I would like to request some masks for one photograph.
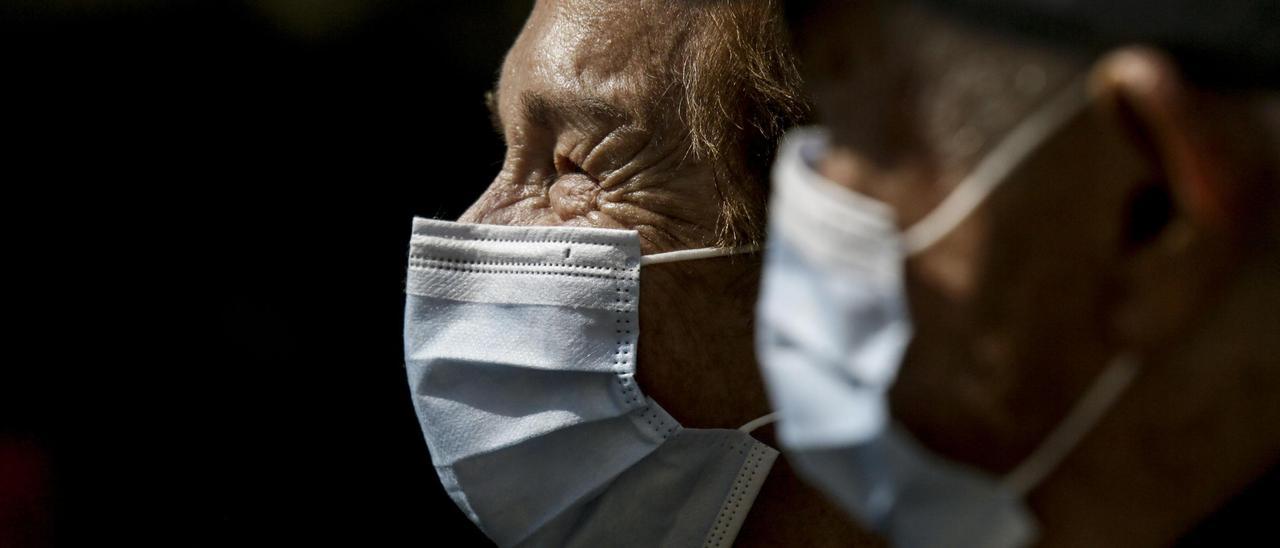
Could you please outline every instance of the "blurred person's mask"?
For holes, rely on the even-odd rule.
[[[774,168],[774,191],[770,207],[769,238],[757,316],[757,349],[771,401],[779,416],[779,440],[798,470],[862,522],[901,547],[1000,547],[1028,545],[1037,537],[1037,525],[1021,499],[1061,461],[1121,393],[1136,371],[1133,360],[1119,356],[1097,379],[1057,428],[1020,464],[1000,480],[929,451],[891,419],[887,399],[912,334],[903,280],[904,261],[950,233],[1015,167],[1084,106],[1083,90],[1075,88],[1021,123],[929,216],[900,232],[891,206],[827,180],[812,167],[827,145],[827,134],[816,128],[795,129],[785,138]]]
[[[637,231],[590,228],[476,225],[414,218],[408,273],[404,352],[413,399],[436,471],[449,495],[474,523],[501,546],[730,546],[778,453],[749,436],[750,424],[739,430],[684,428],[638,388],[635,378],[640,266],[728,255],[751,249],[702,249],[641,256]]]

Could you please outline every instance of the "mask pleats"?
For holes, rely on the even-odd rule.
[[[452,472],[469,497],[490,500],[502,500],[503,504],[475,509],[482,529],[502,546],[515,544],[578,502],[598,494],[613,480],[662,444],[663,438],[635,427],[633,418],[625,416],[607,420],[584,423],[528,439],[521,444],[465,458],[453,463]]]
[[[776,457],[776,452],[755,442],[745,434],[730,430],[699,430],[683,429],[673,436],[658,449],[621,474],[603,494],[559,516],[522,545],[527,546],[563,546],[571,548],[604,546],[645,548],[655,546],[713,546],[730,543],[741,521],[734,511],[746,512],[755,496],[758,485]],[[574,525],[583,520],[607,525],[588,529],[575,529]],[[644,516],[645,528],[627,528],[628,522]],[[624,536],[615,533],[624,529],[630,532]],[[729,493],[729,501],[724,500],[724,493]]]
[[[413,399],[432,459],[443,486],[462,510],[499,546],[719,546],[731,543],[777,452],[738,431],[686,430],[638,390],[635,380],[639,290],[639,236],[633,231],[543,227],[498,227],[415,219],[406,283],[405,362]]]
[[[407,312],[406,340],[414,341],[406,347],[406,358],[425,367],[437,362],[456,360],[496,363],[509,367],[562,372],[626,373],[632,371],[633,356],[618,356],[619,344],[627,346],[633,343],[635,315],[588,308],[571,308],[536,305],[503,305],[463,302],[414,296],[410,300]],[[528,325],[545,326],[538,330],[517,328]],[[632,331],[631,335],[617,331]]]

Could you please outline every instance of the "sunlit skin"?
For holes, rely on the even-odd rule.
[[[1252,100],[1202,91],[1184,79],[1175,63],[1160,51],[1134,46],[1117,50],[1081,67],[1090,101],[1088,108],[1045,144],[954,232],[907,263],[908,294],[916,331],[892,398],[896,417],[933,450],[998,475],[1011,469],[1040,442],[1112,357],[1125,350],[1140,357],[1144,370],[1117,405],[1028,501],[1041,520],[1044,546],[1155,546],[1169,544],[1280,458],[1280,325],[1274,307],[1280,303],[1280,255],[1275,221],[1277,181],[1254,187],[1280,157],[1257,121],[1265,118]],[[824,39],[801,41],[820,120],[833,131],[833,145],[817,166],[831,181],[891,204],[905,228],[932,210],[976,162],[980,151],[959,158],[941,153],[960,130],[938,131],[939,119],[958,119],[984,105],[964,102],[963,113],[936,113],[929,83],[928,51],[915,50],[895,25],[929,15],[890,11],[875,17],[848,6],[813,19],[795,35]],[[1009,64],[1036,64],[1036,57],[1014,42],[959,31],[953,42]],[[1041,83],[1064,88],[1071,78],[1049,74]],[[1137,199],[1164,195],[1166,202]]]
[[[644,254],[714,246],[717,241],[716,225],[722,206],[709,160],[688,154],[689,130],[673,107],[679,76],[668,70],[684,52],[687,38],[704,27],[689,3],[677,1],[623,2],[571,0],[538,2],[503,64],[491,102],[508,150],[500,173],[459,221],[488,224],[574,226],[637,230]],[[641,324],[637,373],[642,389],[688,428],[734,428],[769,412],[752,349],[752,319],[761,259],[755,254],[646,267],[641,274]],[[796,478],[781,458],[765,484],[739,536],[738,546],[848,546],[868,538],[854,529],[838,510]],[[741,151],[726,151],[730,161]],[[761,439],[772,442],[766,427]]]

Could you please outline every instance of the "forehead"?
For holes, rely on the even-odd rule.
[[[503,64],[499,81],[499,96],[504,110],[527,91],[549,97],[588,96],[626,111],[644,111],[672,85],[672,67],[679,66],[685,55],[685,42],[692,29],[687,17],[679,17],[679,13],[690,11],[684,4],[672,2],[617,2],[586,0],[555,0],[538,2]]]
[[[998,141],[1057,92],[1070,84],[1085,64],[1061,52],[1032,45],[1008,35],[976,28],[953,18],[913,4],[868,2],[836,4],[793,22],[807,70],[806,78],[821,123],[832,129],[833,141],[865,151],[888,163],[897,159],[904,148],[910,157],[929,163],[935,177],[954,182],[995,146]]]

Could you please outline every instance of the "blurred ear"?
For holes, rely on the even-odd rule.
[[[1234,242],[1249,232],[1241,176],[1249,170],[1241,163],[1250,157],[1232,150],[1244,136],[1226,130],[1234,117],[1217,97],[1205,95],[1185,81],[1172,61],[1158,51],[1137,47],[1118,50],[1103,57],[1092,69],[1090,91],[1101,106],[1111,109],[1124,137],[1147,165],[1148,181],[1136,181],[1124,212],[1118,301],[1113,320],[1121,344],[1133,348],[1162,348],[1176,341],[1204,310],[1221,279],[1232,271],[1238,249]]]
[[[1176,65],[1161,52],[1146,47],[1128,47],[1111,52],[1094,65],[1091,76],[1091,91],[1098,100],[1111,103],[1129,124],[1130,135],[1139,149],[1146,152],[1160,183],[1165,186],[1176,214],[1197,228],[1237,234],[1247,231],[1252,218],[1247,189],[1256,173],[1255,164],[1266,148],[1260,128],[1250,122],[1252,116],[1243,102],[1203,92],[1184,80]]]

